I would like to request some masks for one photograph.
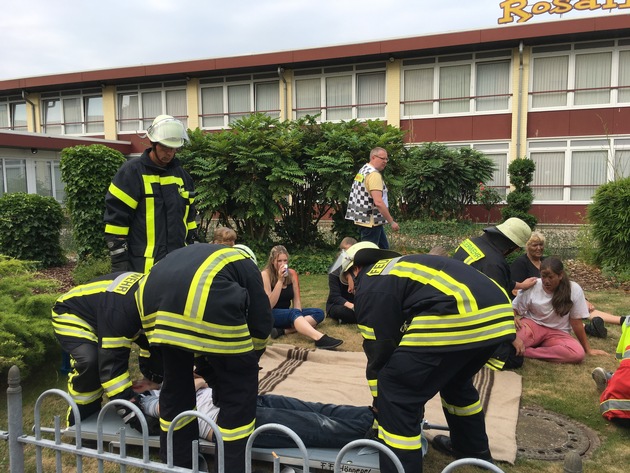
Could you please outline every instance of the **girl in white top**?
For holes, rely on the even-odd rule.
[[[556,257],[549,257],[541,262],[541,277],[529,290],[521,290],[513,302],[514,314],[522,318],[516,318],[517,336],[514,345],[518,355],[560,363],[580,363],[586,355],[606,355],[605,351],[590,348],[582,320],[589,318],[589,312],[582,288],[577,283],[570,281],[564,270],[562,262]],[[571,336],[571,332],[575,333],[577,340]]]

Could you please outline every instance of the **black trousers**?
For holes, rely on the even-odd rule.
[[[406,473],[421,473],[423,460],[420,442],[425,404],[439,392],[441,396],[453,446],[459,452],[475,457],[488,455],[489,449],[483,412],[480,407],[478,393],[472,382],[472,378],[484,365],[495,349],[495,346],[443,353],[424,353],[402,348],[396,349],[387,363],[378,374],[378,395],[377,400],[379,431],[379,439],[388,445],[401,462]],[[385,454],[380,453],[380,472],[393,473],[397,471],[393,463]]]
[[[256,403],[258,387],[258,359],[254,351],[238,355],[203,355],[204,366],[212,371],[213,403],[220,408],[217,423],[224,441],[224,463],[226,472],[245,473],[245,449],[247,441],[255,425]],[[159,403],[162,428],[160,439],[160,458],[166,462],[166,426],[182,411],[195,409],[196,400],[193,377],[193,366],[195,359],[192,352],[170,347],[160,347],[164,363],[164,378]],[[192,442],[198,438],[199,433],[197,419],[191,419],[174,431],[174,465],[190,468],[192,464]],[[203,370],[197,370],[200,375],[205,376]],[[218,461],[217,455],[214,463]]]
[[[348,308],[342,305],[332,305],[328,313],[328,317],[336,320],[340,320],[342,323],[351,324],[357,324],[357,319],[354,310]]]

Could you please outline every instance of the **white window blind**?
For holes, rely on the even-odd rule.
[[[224,125],[223,92],[223,86],[218,87],[211,87],[203,88],[201,92],[202,107],[202,111],[204,115],[202,121],[202,127],[220,127]]]
[[[500,61],[502,62],[482,63],[477,64],[476,73],[476,111],[503,110],[508,109],[509,99],[509,89],[510,65],[509,61]]]
[[[103,101],[102,97],[98,97],[85,97],[84,101],[86,122],[86,132],[91,133],[102,132],[104,128]]]
[[[563,150],[562,152],[539,152],[531,153],[531,159],[535,162],[536,170],[534,174],[532,183],[534,194],[536,200],[547,200],[552,201],[559,200],[563,200],[563,190],[565,162],[565,154]]]
[[[330,77],[326,78],[326,120],[347,120],[352,118],[352,76],[344,76],[340,77]]]
[[[229,123],[231,123],[251,113],[250,98],[250,85],[233,85],[228,87],[228,101]]]
[[[62,116],[61,99],[55,99],[53,100],[45,100],[43,108],[43,125],[45,133],[50,134],[63,134],[62,125]]]
[[[9,107],[7,103],[0,103],[0,128],[9,128],[10,126],[9,113]]]
[[[430,69],[422,69],[408,70],[404,71],[404,89],[403,94],[405,102],[403,112],[404,116],[419,115],[428,115],[433,113],[433,97],[434,71],[431,67]]]
[[[18,192],[27,193],[26,166],[26,161],[22,159],[5,159],[4,164],[5,164],[6,180],[7,186],[6,193],[13,193]]]
[[[385,116],[385,72],[379,72],[377,73],[361,74],[357,76],[357,118],[372,118]]]
[[[166,114],[173,116],[180,120],[185,127],[187,127],[187,115],[186,92],[185,90],[168,90],[165,92],[166,106]]]
[[[300,79],[295,81],[296,91],[296,117],[299,118],[309,115],[318,115],[321,111],[321,85],[319,77],[312,79]]]
[[[440,113],[449,113],[468,112],[470,109],[470,87],[471,65],[459,65],[457,66],[446,66],[440,67],[440,81],[439,83]]]
[[[618,150],[615,154],[614,170],[613,179],[618,179],[630,177],[630,150]]]
[[[607,158],[608,154],[606,150],[598,151],[575,151],[572,153],[571,168],[571,185],[570,200],[590,200],[598,186],[607,182]]]
[[[142,124],[142,129],[146,130],[150,127],[156,117],[161,114],[163,109],[162,104],[162,93],[158,91],[153,92],[145,92],[141,94],[142,106],[142,115],[143,119]]]
[[[140,116],[139,111],[139,99],[138,94],[119,94],[119,105],[118,107],[120,120],[119,131],[135,131],[139,129],[139,121]]]
[[[507,185],[507,153],[501,154],[489,154],[485,153],[485,156],[493,161],[495,165],[495,169],[491,181],[487,182],[487,185],[493,187],[502,197],[506,197]]]
[[[618,82],[620,88],[618,92],[618,102],[626,103],[630,102],[630,50],[628,51],[620,51],[619,56],[619,71],[618,75],[619,77]]]
[[[44,196],[53,196],[52,181],[51,162],[47,161],[36,160],[35,163],[36,184],[36,194]]]
[[[63,99],[63,118],[64,126],[63,133],[68,134],[79,134],[83,132],[83,123],[81,105],[81,101],[78,97],[74,98]]]
[[[268,116],[275,118],[279,118],[279,86],[277,81],[272,82],[255,83],[255,105],[256,103],[255,111],[264,113]]]
[[[592,54],[580,54],[576,55],[576,65],[575,86],[576,90],[574,100],[574,105],[606,104],[610,102],[611,69],[612,59],[612,53],[607,52]],[[604,90],[578,90],[581,89],[596,89],[598,88],[607,88]]]
[[[533,67],[532,104],[533,108],[560,106],[567,106],[567,87],[569,56],[555,56],[553,57],[547,57],[535,58]]]

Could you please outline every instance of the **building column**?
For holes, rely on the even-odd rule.
[[[102,90],[103,109],[104,133],[104,138],[110,140],[118,140],[118,132],[116,118],[116,87],[110,85],[108,86],[104,86]]]
[[[531,54],[531,48],[526,46],[520,51],[518,47],[513,50],[513,54],[512,89],[513,93],[512,100],[512,121],[510,150],[508,158],[509,162],[517,158],[525,157],[527,152],[527,132],[529,97],[529,77]]]
[[[201,128],[200,110],[199,103],[199,78],[192,78],[188,80],[186,91],[188,120],[187,121],[187,127],[192,130],[197,128]]]
[[[388,124],[400,128],[401,92],[401,71],[402,61],[398,59],[387,61],[386,70],[386,113],[385,117]]]

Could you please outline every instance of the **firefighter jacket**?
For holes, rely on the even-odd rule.
[[[58,338],[64,343],[98,343],[98,359],[97,364],[102,387],[110,399],[130,399],[134,394],[131,388],[132,383],[129,371],[129,360],[131,345],[140,334],[141,324],[134,296],[139,282],[143,277],[142,273],[121,272],[103,276],[83,285],[77,286],[59,298],[52,309],[52,321],[54,330]],[[161,372],[160,366],[152,366],[155,375]],[[147,364],[141,370],[146,373]],[[147,373],[151,378],[156,379],[151,374]],[[149,363],[145,358],[143,363]]]
[[[367,176],[373,172],[379,172],[367,162],[359,171],[355,177],[352,186],[348,202],[348,206],[345,219],[352,220],[358,224],[369,225],[373,224],[375,226],[387,223],[386,219],[374,205],[374,201],[366,187],[365,183]],[[387,203],[387,187],[383,181],[383,201]],[[373,215],[373,223],[371,218]]]
[[[620,365],[609,380],[606,388],[600,398],[600,411],[603,417],[608,420],[619,419],[630,419],[630,317],[626,317],[622,327],[622,333],[616,351],[616,357],[619,361]]]
[[[260,271],[249,256],[236,249],[222,245],[199,243],[172,252],[158,264],[154,266],[142,282],[136,295],[143,327],[151,345],[163,345],[179,348],[201,354],[238,355],[255,350],[260,357],[264,351],[273,323],[269,299],[265,292]]]
[[[104,217],[106,239],[119,238],[126,238],[127,249],[132,257],[145,258],[145,268],[133,268],[138,271],[145,272],[168,253],[186,245],[187,237],[196,230],[196,211],[194,207],[194,187],[192,179],[175,157],[165,168],[155,165],[149,156],[151,149],[147,149],[139,158],[132,159],[123,164],[114,177],[108,189],[105,200],[106,208]]]
[[[508,297],[503,290],[487,277],[471,267],[451,258],[432,255],[409,255],[391,259],[382,260],[373,265],[363,268],[359,274],[355,291],[355,312],[357,316],[359,329],[364,339],[363,347],[368,359],[367,376],[373,397],[377,396],[376,380],[378,372],[396,349],[419,352],[444,352],[460,351],[465,358],[467,349],[495,345],[515,339],[515,329],[513,311]]]
[[[495,281],[505,290],[507,294],[511,294],[515,284],[511,277],[510,268],[502,252],[490,239],[488,235],[481,236],[466,240],[457,248],[453,258],[470,265]]]

